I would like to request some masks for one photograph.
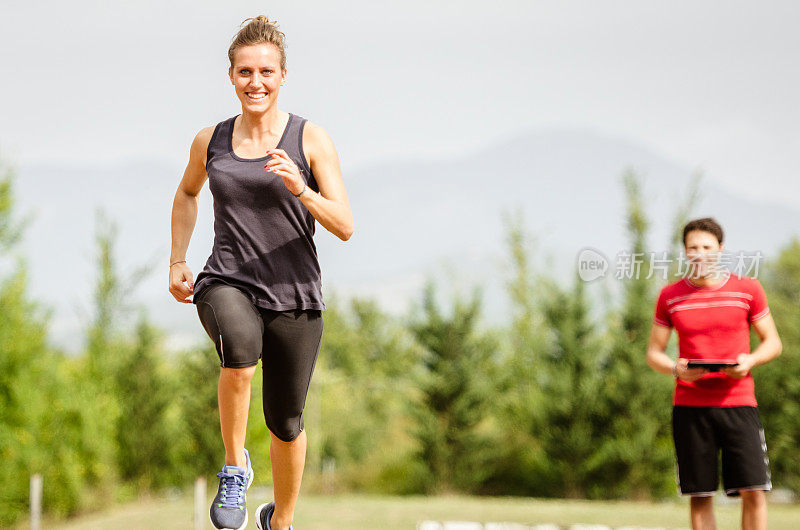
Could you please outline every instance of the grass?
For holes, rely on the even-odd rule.
[[[499,497],[440,496],[434,497],[412,496],[406,497],[353,494],[326,496],[303,493],[297,507],[294,524],[298,530],[320,530],[350,528],[369,530],[415,529],[418,522],[425,520],[453,520],[487,522],[515,522],[529,524],[553,523],[566,526],[575,523],[673,528],[688,528],[688,503],[684,498],[662,503],[553,500]],[[71,529],[192,529],[192,494],[187,494],[172,500],[164,498],[132,502],[102,513],[87,515],[68,521],[43,520],[43,528]],[[773,530],[796,528],[800,517],[800,505],[771,504],[769,528]],[[718,528],[739,528],[740,504],[722,502],[716,506]],[[250,518],[247,528],[255,528],[253,513],[258,505],[272,498],[270,488],[254,487],[248,491],[248,506]],[[205,510],[205,528],[211,528],[206,511],[212,499],[210,490]],[[26,528],[24,523],[18,529]]]

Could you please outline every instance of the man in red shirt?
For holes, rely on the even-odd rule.
[[[715,529],[712,498],[718,486],[718,453],[722,453],[723,488],[728,496],[742,496],[742,529],[767,529],[767,508],[765,492],[772,489],[764,436],[758,412],[751,369],[778,357],[782,347],[762,286],[756,278],[737,275],[721,268],[718,261],[723,248],[723,230],[713,218],[692,220],[684,227],[683,238],[686,255],[691,266],[686,276],[662,288],[658,298],[647,353],[647,362],[655,371],[675,377],[672,423],[677,462],[678,483],[682,494],[691,496],[690,513],[693,529]],[[716,371],[687,366],[690,360],[725,361],[739,363]],[[676,363],[665,352],[672,328],[676,330],[679,340],[679,356]],[[750,328],[751,324],[762,342],[750,353]]]

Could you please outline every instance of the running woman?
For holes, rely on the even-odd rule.
[[[260,505],[255,514],[258,529],[290,530],[304,467],[307,441],[302,414],[322,335],[321,271],[313,238],[316,221],[345,242],[353,234],[353,220],[334,145],[325,130],[298,115],[278,110],[277,99],[287,74],[283,32],[265,16],[245,20],[228,49],[230,81],[241,104],[242,113],[199,131],[191,145],[189,161],[175,196],[172,213],[172,247],[170,263],[169,290],[178,302],[195,304],[202,325],[215,345],[221,367],[217,392],[225,462],[219,474],[219,488],[210,510],[210,520],[217,529],[243,529],[248,523],[245,492],[254,479],[249,455],[244,446],[250,397],[250,381],[261,358],[263,375],[263,412],[271,438],[270,449],[275,501]],[[214,241],[211,254],[195,282],[185,257],[196,219],[199,192],[207,179],[213,197]]]
[[[742,529],[767,529],[767,508],[765,492],[771,489],[771,483],[765,438],[757,407],[751,370],[774,359],[781,353],[782,347],[762,286],[756,278],[733,274],[721,267],[718,260],[723,248],[723,230],[713,218],[703,218],[688,222],[683,231],[684,249],[690,265],[689,273],[681,279],[662,288],[658,298],[647,353],[648,364],[658,372],[673,376],[676,382],[673,400],[672,428],[677,460],[677,476],[680,493],[690,496],[690,518],[693,529],[715,529],[712,498],[718,487],[718,455],[721,450],[723,488],[728,496],[742,496]],[[701,368],[688,368],[689,359],[736,361],[737,365],[714,372]],[[676,330],[679,341],[679,357],[675,363],[665,352],[672,328]],[[760,339],[758,347],[750,352],[750,329],[752,325]]]

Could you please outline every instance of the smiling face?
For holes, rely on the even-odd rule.
[[[234,59],[233,66],[229,68],[229,77],[242,104],[242,109],[256,112],[264,112],[276,102],[280,86],[285,82],[286,70],[280,70],[281,56],[278,46],[268,43],[238,47],[234,53]]]
[[[717,273],[718,263],[723,247],[713,233],[702,230],[691,230],[686,234],[685,241],[685,247],[686,255],[689,260],[689,276],[696,278],[704,278],[713,276]]]

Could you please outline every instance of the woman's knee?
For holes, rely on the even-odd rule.
[[[280,437],[273,431],[269,430],[270,435],[273,439],[273,441],[277,441],[285,445],[297,443],[300,439],[300,437],[306,430],[301,430],[294,432],[289,436]]]
[[[265,411],[265,418],[268,429],[275,437],[284,442],[293,442],[300,434],[304,427],[302,413],[297,414],[276,412],[274,411],[269,412]]]
[[[224,379],[226,383],[241,386],[249,386],[256,369],[256,365],[248,367],[238,368],[221,367],[220,375]]]

